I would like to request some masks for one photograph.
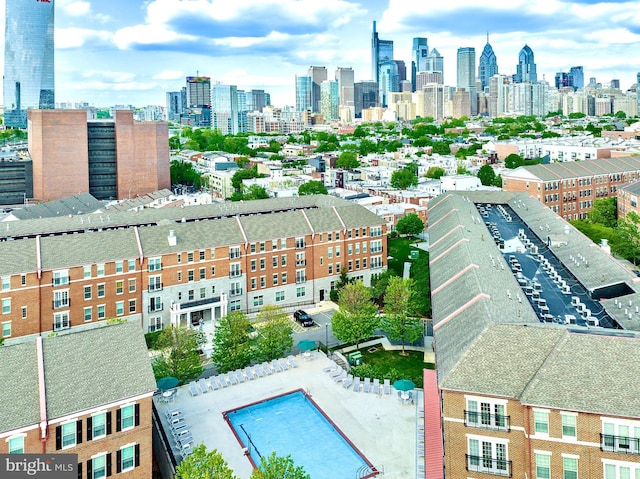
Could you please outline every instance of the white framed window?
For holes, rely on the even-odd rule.
[[[57,290],[53,292],[53,309],[56,309],[69,307],[70,304],[69,299],[69,292],[68,288],[63,290]]]
[[[105,305],[98,305],[97,308],[97,318],[100,319],[105,319],[106,315]]]
[[[121,273],[124,271],[123,266],[123,261],[116,261],[115,265],[115,269],[116,273]]]
[[[116,304],[116,316],[120,316],[124,315],[124,301],[117,301]]]
[[[158,316],[159,317],[151,317],[149,320],[148,332],[153,332],[162,330],[163,328],[162,318]]]
[[[297,298],[304,297],[306,293],[305,291],[305,287],[304,286],[302,287],[297,287],[296,290],[296,296]]]
[[[120,280],[116,281],[116,294],[119,295],[123,294],[124,290],[124,282],[123,280]]]
[[[285,272],[281,273],[281,282],[282,284],[286,284],[287,282],[287,274],[288,273]]]
[[[231,263],[230,266],[230,277],[237,277],[241,276],[241,263]]]
[[[92,416],[91,419],[91,427],[92,439],[98,439],[106,436],[106,413],[100,413]]]
[[[21,318],[23,319],[27,319],[27,306],[22,306],[21,309]]]
[[[88,322],[92,320],[92,307],[86,307],[84,308],[83,309],[83,317],[85,322]]]
[[[53,272],[53,286],[57,286],[69,284],[69,279],[68,270],[59,270]]]
[[[618,461],[606,459],[603,459],[604,479],[640,479],[640,463],[624,461]]]
[[[535,451],[536,478],[537,479],[551,479],[550,469],[550,465],[551,453],[544,451]]]
[[[255,296],[253,302],[254,307],[258,307],[263,305],[264,303],[264,297],[261,295],[257,296]]]
[[[272,286],[278,285],[278,281],[279,275],[277,273],[273,273],[275,274],[272,274]]]
[[[549,411],[547,410],[533,409],[534,419],[534,429],[536,434],[548,435],[549,431]]]
[[[134,419],[135,413],[135,405],[131,404],[132,405],[123,406],[120,410],[120,430],[126,430],[134,427],[135,425]]]
[[[229,258],[232,259],[237,259],[241,257],[240,247],[238,246],[234,246],[229,248]]]
[[[476,472],[511,477],[511,461],[508,460],[508,443],[495,438],[476,436],[468,436],[468,441],[467,448],[468,452],[467,457],[467,471]]]
[[[100,298],[104,297],[105,295],[105,284],[103,283],[97,285],[97,297]]]
[[[578,479],[578,457],[571,457],[563,456],[563,479]]]
[[[90,265],[86,266],[84,266],[83,275],[84,278],[91,278],[92,274],[92,266]]]
[[[11,336],[12,330],[11,321],[6,321],[1,324],[2,328],[2,338],[6,338]]]
[[[107,466],[106,468],[107,460],[107,454],[102,454],[92,458],[92,479],[104,479],[107,475]]]
[[[493,398],[487,398],[472,396],[466,396],[465,425],[469,427],[473,427],[494,430],[510,430],[510,419],[506,413],[506,409],[507,401]]]
[[[55,331],[67,329],[70,327],[69,312],[65,310],[65,312],[54,313],[54,319],[53,330]]]
[[[229,302],[229,311],[239,311],[241,308],[241,304],[240,300],[234,300]]]
[[[135,466],[135,459],[134,461],[135,453],[135,445],[130,445],[124,447],[120,449],[119,454],[120,458],[119,462],[118,467],[119,472],[124,472],[133,469]]]
[[[149,258],[148,261],[148,271],[150,272],[159,271],[162,269],[161,258],[162,257],[155,257],[153,258]]]
[[[77,422],[76,421],[68,423],[61,425],[61,445],[63,449],[75,446],[76,444]]]
[[[2,314],[7,314],[11,313],[11,298],[5,298],[1,300],[2,306]]]
[[[287,265],[287,256],[285,255],[281,255],[281,266],[283,267]]]
[[[162,300],[161,296],[155,296],[149,298],[149,312],[154,312],[161,311],[163,308]]]
[[[562,430],[562,437],[569,439],[576,439],[577,435],[577,414],[573,413],[561,412]]]
[[[97,267],[97,276],[104,276],[105,274],[105,267],[104,263],[101,263],[96,265]]]
[[[333,257],[333,247],[328,247],[327,251],[327,255],[328,259],[332,259]]]
[[[92,296],[92,287],[90,286],[84,286],[84,299],[86,300],[90,300]]]
[[[628,454],[640,454],[640,421],[621,420],[610,418],[602,418],[601,447],[603,451],[612,452],[618,452]]]
[[[275,301],[277,302],[281,302],[285,300],[285,292],[283,291],[277,291],[275,295]]]
[[[1,278],[1,288],[4,292],[5,291],[10,289],[10,276],[5,276]]]
[[[7,439],[8,445],[8,454],[24,454],[24,434],[19,436],[11,437]]]
[[[128,272],[132,272],[135,271],[136,265],[136,260],[128,260],[128,269],[127,267]]]
[[[132,293],[136,291],[136,280],[135,278],[133,279],[128,279],[128,290],[131,294]]]
[[[162,290],[163,286],[162,281],[162,276],[160,275],[157,275],[153,276],[149,276],[148,281],[148,291],[150,292]]]

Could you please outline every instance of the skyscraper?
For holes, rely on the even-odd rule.
[[[5,113],[4,120],[6,127],[27,128],[27,109],[51,109],[55,108],[54,87],[54,1],[38,1],[6,0],[5,9],[4,101]]]
[[[335,73],[335,78],[338,83],[339,99],[339,104],[345,106],[354,107],[354,70],[350,67],[338,67]]]
[[[569,78],[569,86],[571,86],[576,90],[584,87],[584,72],[582,66],[575,66],[570,68],[568,76]]]
[[[173,121],[180,122],[180,118],[184,111],[186,103],[186,88],[184,88],[179,91],[166,93],[166,113],[168,121]]]
[[[411,81],[413,90],[416,91],[416,76],[418,72],[426,71],[428,51],[428,45],[427,38],[415,37],[413,38],[411,72]]]
[[[497,59],[491,45],[487,34],[487,42],[480,56],[478,68],[478,76],[480,80],[482,90],[489,86],[490,82],[490,78],[497,74],[498,74],[498,68]]]
[[[379,97],[381,106],[388,106],[388,94],[391,92],[399,92],[400,90],[401,81],[406,80],[406,67],[403,61],[390,60],[381,63],[379,71],[380,75],[379,90]]]
[[[443,64],[443,59],[442,55],[438,51],[438,50],[434,48],[429,53],[426,60],[426,71],[433,72],[441,72],[444,79]]]
[[[311,98],[312,84],[312,80],[310,76],[306,75],[296,75],[295,79],[296,85],[295,84],[296,98],[296,111],[310,111],[312,108]]]
[[[312,112],[320,112],[320,108],[321,86],[322,82],[327,80],[327,71],[326,67],[322,66],[310,66],[308,70],[308,75],[311,79],[312,84],[311,93],[311,104]]]
[[[321,91],[320,112],[325,120],[335,120],[339,118],[339,90],[337,81],[332,81],[326,80],[321,83]]]
[[[529,82],[533,83],[537,83],[537,78],[536,65],[534,59],[534,54],[530,47],[526,43],[519,53],[519,59],[516,71],[515,79],[515,83]]]
[[[230,85],[214,84],[211,91],[212,107],[212,128],[219,130],[222,135],[238,134],[238,94],[236,85]]]
[[[186,101],[187,109],[186,114],[191,117],[191,123],[197,126],[211,126],[211,81],[210,77],[198,76],[190,76],[186,77]]]
[[[376,29],[376,21],[373,22],[372,45],[372,79],[379,83],[380,67],[381,64],[386,61],[393,60],[393,41],[389,40],[383,40],[379,39]]]
[[[457,89],[463,89],[468,92],[471,116],[477,114],[477,105],[476,96],[477,96],[475,79],[476,65],[475,48],[471,47],[458,48],[457,55]]]
[[[354,92],[355,114],[356,118],[361,118],[362,110],[378,106],[378,83],[371,81],[362,81],[354,84]]]
[[[638,110],[640,113],[640,72],[637,72],[637,76],[636,93],[638,105]]]

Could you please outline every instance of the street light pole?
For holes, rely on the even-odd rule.
[[[327,357],[329,352],[328,349],[328,331],[329,323],[325,323],[325,344],[327,351]]]

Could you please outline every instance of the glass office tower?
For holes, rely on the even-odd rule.
[[[8,127],[27,128],[27,109],[53,109],[55,104],[54,93],[54,0],[41,1],[6,0],[5,11],[6,22],[5,27],[4,90],[5,123]]]

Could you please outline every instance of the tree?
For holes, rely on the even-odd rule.
[[[601,198],[594,201],[592,210],[586,215],[589,222],[603,225],[612,228],[616,226],[617,220],[617,197],[609,197],[607,198]]]
[[[414,172],[407,168],[402,168],[404,169],[394,171],[391,177],[390,184],[393,188],[402,189],[406,189],[410,187],[416,186],[418,183],[418,179]]]
[[[253,472],[249,479],[310,479],[310,476],[306,472],[302,466],[295,466],[294,462],[290,455],[283,457],[277,456],[275,451],[268,456],[262,456],[260,460],[260,465]]]
[[[346,151],[341,153],[336,163],[336,168],[351,169],[358,168],[360,164],[357,158],[357,153],[350,151]]]
[[[161,350],[161,355],[157,357],[153,363],[153,368],[156,379],[168,376],[172,376],[177,378],[183,383],[193,380],[202,374],[203,368],[199,350],[206,341],[204,333],[197,329],[190,329],[182,327],[175,327],[171,326],[164,329],[157,342],[157,347]]]
[[[485,163],[479,170],[477,176],[480,180],[482,185],[487,186],[492,186],[495,184],[496,176],[495,171],[491,165]]]
[[[398,220],[395,229],[399,234],[404,235],[416,235],[422,233],[424,229],[424,223],[417,214],[413,213],[409,213],[402,218]]]
[[[371,336],[375,330],[379,325],[379,319],[377,315],[377,307],[371,300],[371,291],[359,280],[348,284],[340,291],[338,304],[339,309],[334,315],[332,319],[332,329],[337,339],[344,342],[359,342]]]
[[[202,181],[202,177],[195,168],[192,162],[181,160],[173,160],[170,164],[170,176],[172,184],[178,184],[191,185],[197,188],[200,188]]]
[[[272,305],[265,305],[258,314],[257,319],[258,338],[254,358],[258,362],[268,361],[278,358],[283,357],[285,353],[291,349],[293,345],[292,328],[286,312],[278,306]]]
[[[181,146],[180,140],[178,135],[175,135],[169,138],[169,148],[173,150],[178,150],[182,147]]]
[[[410,279],[405,279],[398,277],[391,277],[384,297],[384,309],[385,315],[383,321],[383,327],[391,339],[402,341],[402,355],[407,355],[404,348],[406,341],[413,343],[419,339],[424,335],[424,331],[421,319],[412,314],[413,281]]]
[[[432,166],[433,167],[429,167],[425,175],[426,177],[434,179],[439,179],[446,174],[445,170],[444,169],[440,167]]]
[[[239,311],[228,313],[225,317],[221,318],[216,326],[215,334],[212,341],[212,348],[211,360],[219,372],[223,373],[245,367],[250,364],[253,354],[252,347],[249,336],[249,331],[251,326],[249,320],[245,314]]]
[[[247,169],[241,169],[235,172],[232,178],[231,183],[234,189],[238,191],[242,189],[243,180],[246,179],[258,178],[257,165],[254,165],[254,167]]]
[[[179,465],[176,469],[176,478],[183,479],[237,479],[232,470],[222,456],[217,450],[207,451],[204,444],[200,444],[193,449],[192,453],[187,456]]]
[[[449,143],[436,141],[437,142],[433,142],[432,147],[432,152],[435,154],[446,155],[450,155],[451,151]]]
[[[519,155],[515,153],[512,153],[505,158],[505,167],[509,169],[514,169],[520,166],[524,165],[524,159]]]
[[[322,194],[327,195],[328,191],[324,184],[320,181],[316,180],[312,180],[307,182],[300,185],[298,189],[298,195],[300,196],[318,194]]]
[[[616,252],[636,265],[640,259],[640,233],[637,228],[640,224],[640,217],[635,212],[631,211],[623,218],[619,218],[617,226],[615,229],[615,240]]]
[[[248,157],[244,156],[239,156],[241,157],[237,157],[235,161],[236,163],[240,169],[244,169],[248,167],[251,161]]]
[[[413,262],[411,266],[410,275],[413,280],[413,288],[414,294],[412,297],[412,306],[414,311],[424,316],[430,316],[431,312],[430,276],[429,261],[429,254],[420,249],[418,259]]]

